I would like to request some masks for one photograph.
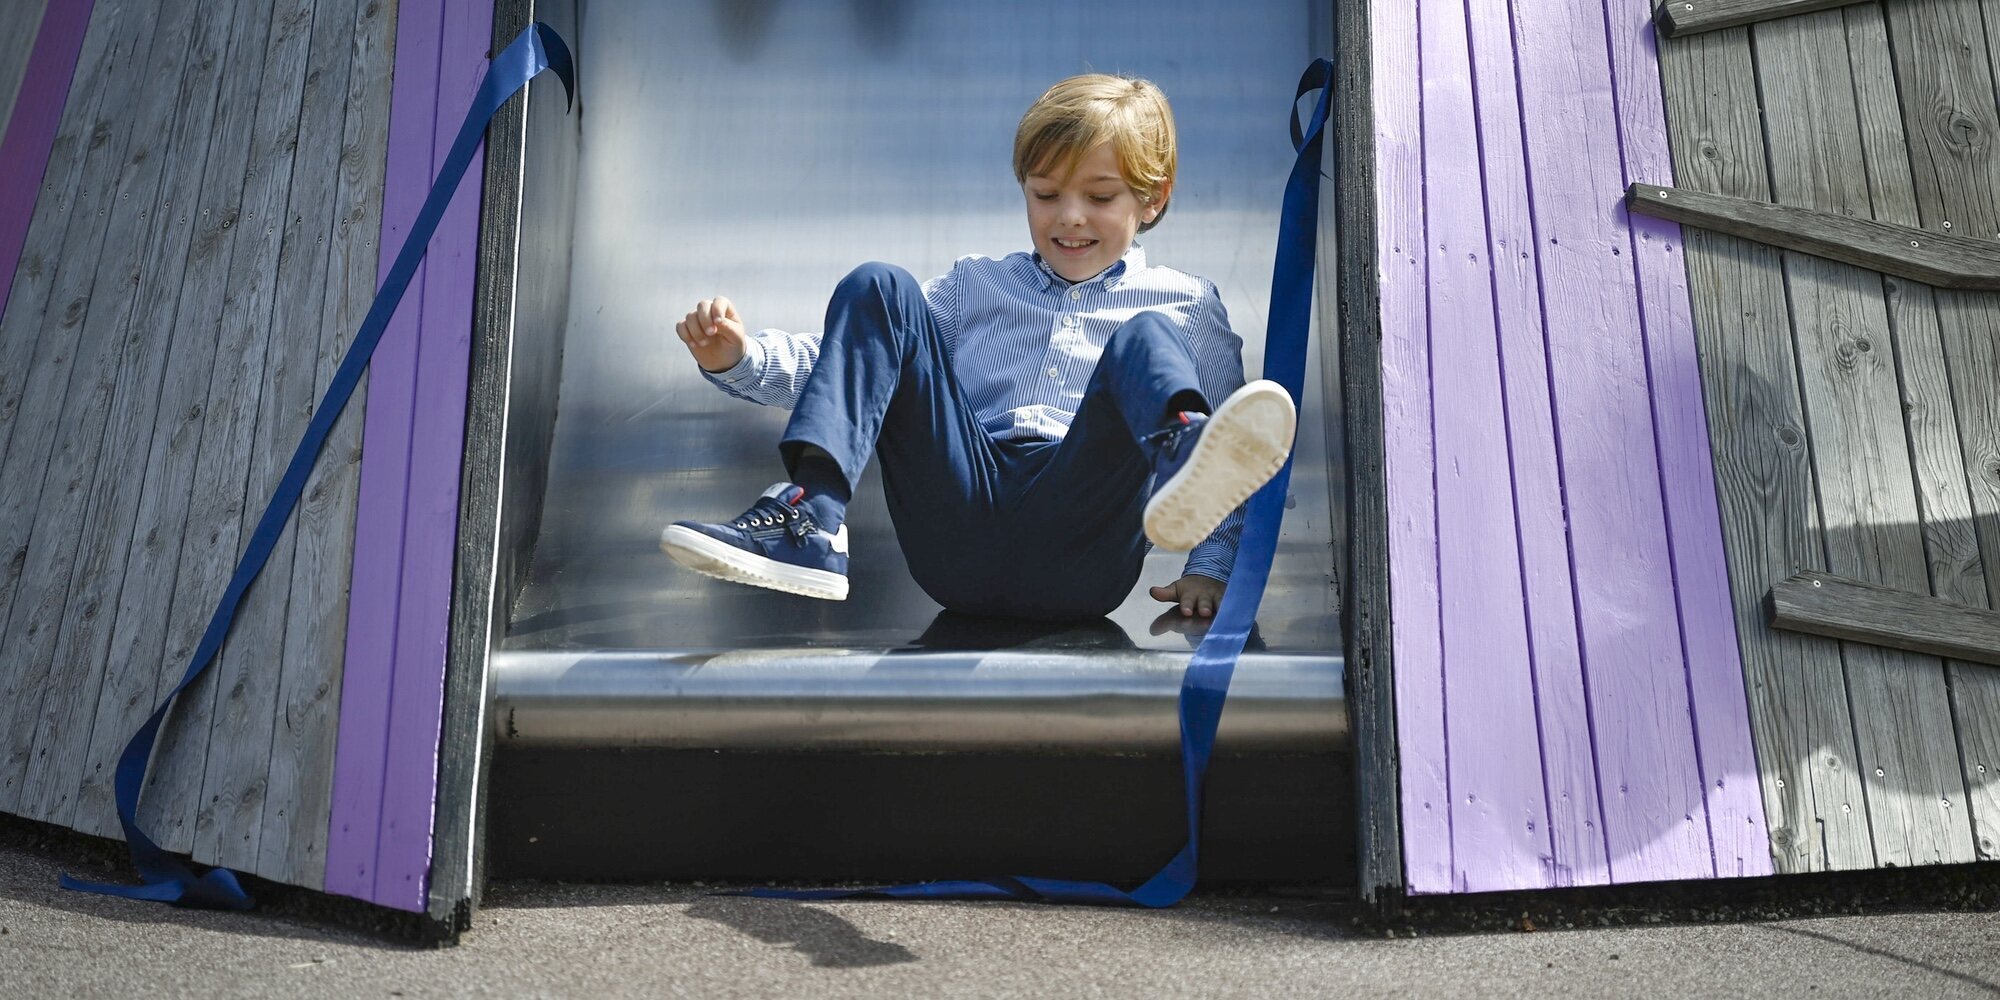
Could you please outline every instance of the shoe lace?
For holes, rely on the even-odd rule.
[[[1192,439],[1191,425],[1177,424],[1148,434],[1140,439],[1142,443],[1151,453],[1163,458],[1175,458],[1185,442]]]
[[[817,527],[810,514],[803,507],[788,505],[774,498],[761,498],[751,507],[732,521],[733,526],[744,531],[762,527],[783,526],[794,541],[802,544],[807,536]]]

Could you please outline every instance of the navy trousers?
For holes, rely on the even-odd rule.
[[[919,282],[902,268],[872,262],[855,269],[837,286],[829,305],[819,358],[795,406],[779,450],[790,471],[808,444],[825,450],[855,486],[871,454],[879,456],[887,506],[913,579],[947,609],[973,614],[1050,619],[1101,618],[1122,603],[1138,579],[1146,549],[1141,516],[1151,483],[1151,464],[1139,441],[1164,426],[1170,410],[1206,410],[1191,350],[1169,320],[1157,313],[1141,313],[1115,331],[1094,371],[1064,440],[996,440],[984,429],[965,396]]]

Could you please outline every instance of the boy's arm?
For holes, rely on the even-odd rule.
[[[1212,283],[1205,282],[1204,308],[1199,310],[1187,330],[1203,393],[1213,408],[1246,382],[1242,360],[1242,340],[1232,329],[1216,288]],[[1190,551],[1183,574],[1195,574],[1226,582],[1233,567],[1245,516],[1240,505],[1201,543]]]
[[[818,333],[793,333],[767,328],[751,336],[744,344],[744,355],[734,366],[721,372],[702,371],[704,378],[732,396],[759,404],[791,409],[817,361],[822,335]]]

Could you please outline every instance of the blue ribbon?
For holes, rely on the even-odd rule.
[[[1235,569],[1213,623],[1186,669],[1179,698],[1188,839],[1184,847],[1154,876],[1130,892],[1102,883],[1014,876],[980,880],[938,881],[881,888],[812,890],[751,889],[734,894],[797,900],[856,898],[1017,900],[1161,908],[1176,904],[1191,891],[1197,879],[1203,782],[1233,671],[1253,623],[1273,562],[1291,469],[1291,460],[1249,501]],[[1265,377],[1281,384],[1296,399],[1302,398],[1312,301],[1322,155],[1320,138],[1331,102],[1332,62],[1317,58],[1301,76],[1289,122],[1297,156],[1283,198],[1267,331]],[[1308,123],[1302,129],[1296,115],[1297,101],[1315,90],[1320,92]]]
[[[137,886],[88,882],[63,874],[59,883],[67,889],[196,907],[244,910],[255,905],[232,870],[217,867],[197,877],[187,863],[162,849],[138,825],[135,810],[160,726],[175,698],[208,668],[228,633],[243,595],[264,567],[301,494],[321,448],[357,384],[426,251],[432,237],[483,137],[487,124],[505,102],[544,70],[554,70],[573,102],[574,72],[569,49],[553,29],[536,21],[492,61],[435,182],[355,338],[319,404],[275,492],[265,510],[182,679],[126,745],[117,763],[114,786],[116,806],[134,864],[144,883]]]

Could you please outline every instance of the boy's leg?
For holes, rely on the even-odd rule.
[[[871,262],[857,267],[839,283],[830,299],[818,359],[798,399],[778,449],[785,466],[795,477],[810,458],[822,452],[840,470],[851,492],[878,446],[885,465],[918,465],[938,489],[940,501],[991,509],[995,466],[991,440],[981,427],[950,368],[944,341],[917,279],[897,266]]]
[[[1153,475],[1153,457],[1144,440],[1168,427],[1179,411],[1205,413],[1210,408],[1200,389],[1195,361],[1179,330],[1163,315],[1145,311],[1123,325],[1110,339],[1088,383],[1072,425],[1054,455],[1022,495],[1018,511],[1023,521],[1046,525],[1046,543],[1030,558],[1045,565],[1044,574],[1072,579],[1095,595],[1088,601],[1110,611],[1133,589],[1146,551],[1141,517]]]
[[[1034,515],[1058,520],[1065,511],[1077,526],[1068,546],[1101,549],[1114,539],[1129,546],[1127,591],[1143,555],[1142,534],[1164,549],[1183,552],[1206,538],[1226,516],[1273,476],[1289,452],[1295,426],[1293,405],[1280,386],[1261,380],[1247,384],[1213,409],[1200,391],[1193,355],[1178,329],[1163,315],[1143,312],[1122,326],[1106,346],[1067,438],[1030,493]],[[1078,510],[1101,510],[1101,520],[1078,517]]]
[[[998,478],[993,442],[983,431],[950,371],[942,337],[917,281],[900,267],[865,263],[841,281],[830,301],[820,353],[779,446],[782,459],[795,484],[820,483],[837,476],[829,497],[785,483],[775,487],[733,523],[677,522],[662,535],[662,546],[682,564],[718,578],[830,599],[846,597],[844,505],[879,440],[890,509],[915,574],[923,552],[939,539],[966,540],[950,523],[992,511]]]

